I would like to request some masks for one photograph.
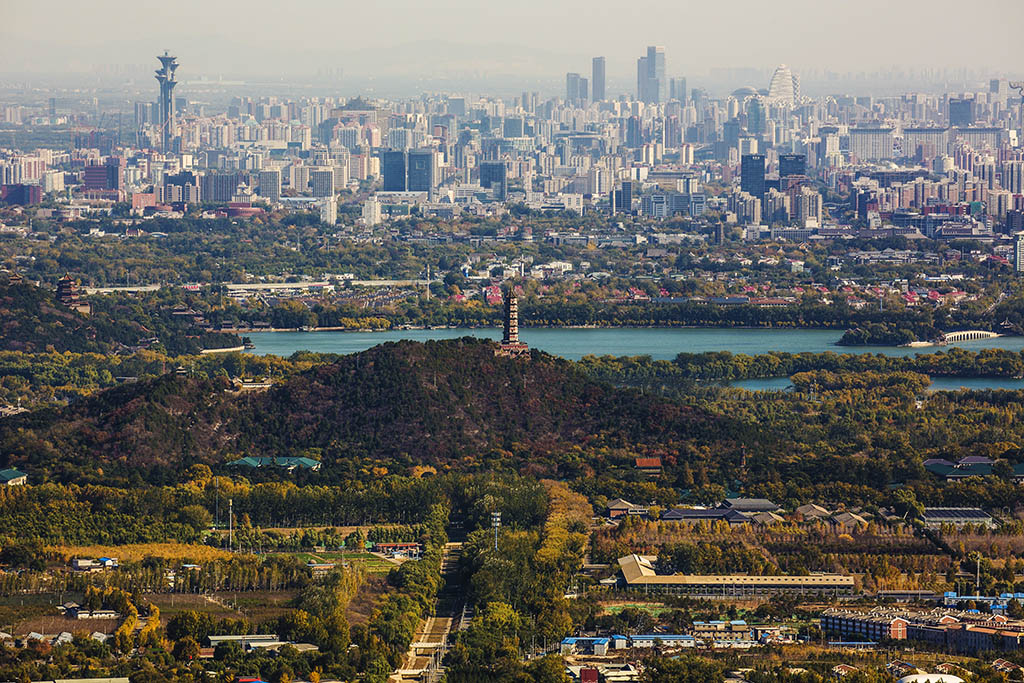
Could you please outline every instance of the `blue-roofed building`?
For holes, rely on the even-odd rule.
[[[289,471],[297,469],[303,469],[317,472],[321,466],[320,462],[307,457],[289,456],[247,456],[234,461],[228,462],[227,466],[255,469],[266,467],[275,467]]]
[[[600,656],[607,654],[612,639],[608,637],[567,637],[560,642],[560,654],[564,656],[578,653],[589,654]]]
[[[27,475],[14,468],[0,470],[0,485],[13,486],[25,485],[27,482]]]
[[[660,646],[664,648],[691,648],[697,646],[697,640],[693,635],[671,634],[644,634],[631,636],[630,640],[632,647],[639,648],[652,648],[656,646]]]
[[[954,463],[948,460],[940,458],[932,458],[924,461],[923,466],[927,471],[948,481],[959,481],[972,477],[983,477],[993,475],[996,461],[984,456],[967,456]],[[1019,482],[1024,480],[1024,463],[1019,463],[1012,466],[1013,479]]]

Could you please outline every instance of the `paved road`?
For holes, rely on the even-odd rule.
[[[457,569],[462,550],[462,543],[447,543],[442,558],[441,574],[446,581],[439,592],[433,615],[428,617],[421,622],[414,636],[410,651],[406,654],[401,668],[392,675],[391,681],[431,683],[440,679],[443,672],[441,663],[449,645],[449,635],[457,626],[463,611],[463,594]]]

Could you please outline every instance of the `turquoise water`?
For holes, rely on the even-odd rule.
[[[908,348],[892,347],[841,347],[835,345],[842,333],[834,330],[703,328],[606,328],[597,329],[547,328],[531,329],[521,329],[520,336],[529,346],[576,361],[584,355],[611,355],[616,356],[649,355],[656,359],[670,360],[682,352],[726,351],[753,355],[771,351],[798,352],[877,353],[894,356],[909,356],[919,353],[931,353],[956,346],[972,350],[999,348],[1017,351],[1024,350],[1024,337],[1004,337],[960,343],[943,347]],[[248,334],[255,346],[253,353],[287,356],[299,350],[344,354],[355,353],[385,342],[405,339],[419,341],[472,336],[496,340],[501,339],[501,330],[494,328],[476,329],[398,330],[383,332],[265,332]]]
[[[1024,379],[972,377],[963,378],[955,377],[934,377],[929,388],[934,391],[955,391],[961,389],[998,389],[1017,390],[1024,389]],[[750,391],[782,391],[790,389],[792,385],[788,377],[774,378],[754,379],[731,382],[731,386],[746,389]]]

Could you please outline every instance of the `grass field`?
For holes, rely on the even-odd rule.
[[[33,629],[22,627],[37,619],[59,617],[56,608],[61,596],[53,593],[45,593],[41,594],[21,595],[6,597],[0,597],[0,630],[19,635],[26,633]],[[72,599],[65,594],[65,599]]]
[[[369,573],[374,574],[383,574],[398,566],[401,562],[393,562],[369,553],[343,552],[330,551],[314,553],[308,552],[289,553],[306,564],[311,561],[317,563],[334,563],[340,566],[346,561],[351,566],[359,566]]]
[[[604,613],[613,614],[617,614],[627,608],[631,608],[645,611],[656,617],[665,612],[669,612],[672,608],[666,606],[662,603],[616,603],[612,604],[603,604]]]
[[[200,562],[231,557],[231,552],[199,544],[169,543],[148,543],[114,546],[91,545],[87,546],[55,546],[48,549],[63,556],[68,560],[78,557],[85,558],[114,557],[121,562],[131,562],[140,561],[148,557],[155,557],[168,560],[191,561]]]
[[[210,595],[182,594],[147,594],[143,597],[160,607],[162,623],[166,623],[169,619],[183,611],[195,611],[208,613],[218,618],[236,618],[243,617],[255,623],[282,615],[291,609],[290,605],[299,592],[294,590],[278,590],[274,591],[233,592],[220,592]]]

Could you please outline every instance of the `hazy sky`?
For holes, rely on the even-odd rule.
[[[669,75],[707,73],[713,66],[770,68],[785,61],[797,70],[832,69],[841,72],[871,70],[897,65],[915,69],[924,66],[984,68],[1003,73],[1024,71],[1024,0],[633,0],[297,0],[160,0],[113,1],[51,0],[47,2],[0,0],[0,72],[8,74],[93,70],[106,64],[155,68],[154,54],[167,48],[180,57],[180,79],[208,76],[316,74],[321,67],[343,68],[347,77],[363,78],[373,75],[431,76],[464,73],[550,78],[572,71],[589,72],[591,55],[607,55],[609,79],[635,79],[635,59],[649,43],[666,46]]]

